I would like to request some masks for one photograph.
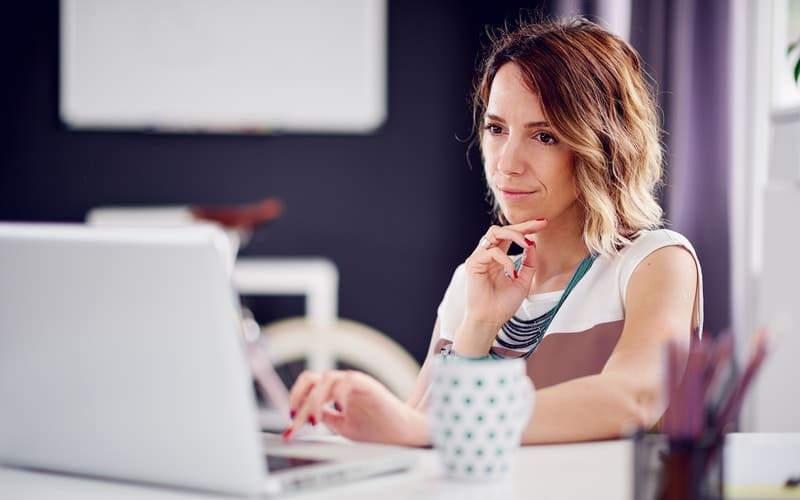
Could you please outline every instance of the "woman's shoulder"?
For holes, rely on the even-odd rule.
[[[676,231],[665,229],[642,231],[620,254],[621,259],[619,276],[622,286],[623,294],[632,275],[643,260],[655,251],[668,247],[680,247],[687,251],[691,257],[691,261],[675,253],[666,260],[660,260],[667,265],[691,266],[693,261],[696,273],[695,305],[692,324],[696,331],[702,331],[703,323],[703,281],[701,265],[695,250],[688,238]],[[671,272],[678,268],[672,268]]]
[[[676,246],[686,249],[692,256],[695,261],[697,261],[696,253],[691,243],[685,236],[678,232],[668,229],[642,230],[624,247],[612,259],[623,275],[629,275],[643,259],[655,251],[665,247]]]
[[[615,258],[616,262],[617,277],[623,294],[632,275],[642,261],[652,253],[662,248],[676,246],[685,249],[691,256],[696,268],[698,279],[698,304],[702,306],[702,273],[700,263],[694,248],[688,238],[678,232],[667,229],[641,231],[636,237],[631,239],[631,243],[624,247]]]
[[[644,230],[637,233],[635,237],[631,238],[631,242],[622,249],[621,254],[634,254],[638,252],[645,252],[649,253],[659,248],[667,246],[680,246],[685,247],[694,253],[694,249],[690,242],[685,236],[678,232],[673,230],[661,228],[653,230]]]
[[[691,255],[699,270],[699,262],[691,242],[683,235],[678,232],[667,229],[642,230],[631,238],[629,243],[622,248],[619,252],[613,255],[604,255],[598,258],[598,268],[596,272],[616,281],[623,293],[631,276],[641,262],[652,253],[662,248],[676,246],[686,249]]]

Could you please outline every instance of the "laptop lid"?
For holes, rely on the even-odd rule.
[[[230,284],[230,249],[223,233],[213,228],[122,229],[42,224],[0,224],[0,464],[174,485],[252,495],[262,489],[265,471],[250,377],[240,343],[238,306]]]

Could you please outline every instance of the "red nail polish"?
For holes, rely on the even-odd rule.
[[[289,427],[283,431],[282,436],[284,440],[289,440],[293,432],[292,428],[290,427]]]
[[[517,271],[515,270],[514,269],[513,276],[514,274],[514,279],[517,279],[519,276]]]
[[[526,237],[524,237],[524,240],[528,246],[531,246],[535,244],[534,241],[530,240]]]
[[[295,418],[296,414],[296,410],[290,410],[290,418]]]
[[[312,415],[308,417],[308,419],[309,423],[313,426],[315,426],[317,422],[316,423],[316,418]]]

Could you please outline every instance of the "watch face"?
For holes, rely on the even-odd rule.
[[[444,344],[440,349],[440,353],[442,356],[447,357],[451,355],[452,353],[452,344]]]

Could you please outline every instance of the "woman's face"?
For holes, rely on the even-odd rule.
[[[538,94],[531,92],[524,83],[518,65],[506,62],[498,71],[492,83],[483,124],[481,144],[487,181],[506,219],[512,224],[543,217],[553,221],[565,215],[574,217],[578,213],[574,172],[574,156],[565,144],[561,142],[553,128],[546,122]]]

